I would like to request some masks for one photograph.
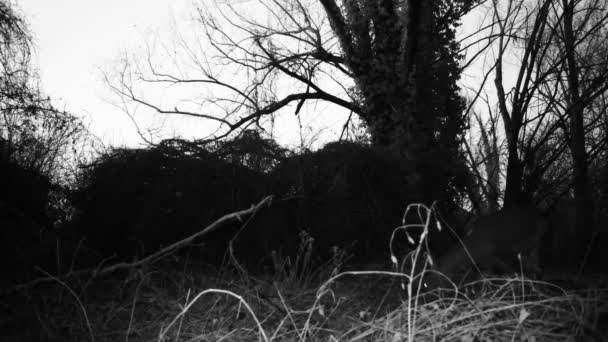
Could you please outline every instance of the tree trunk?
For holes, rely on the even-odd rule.
[[[523,201],[521,187],[522,189],[522,180],[523,168],[517,150],[517,140],[515,139],[513,143],[509,142],[508,145],[508,153],[507,166],[506,181],[504,201],[504,208],[519,206]]]
[[[571,129],[571,140],[570,145],[573,161],[573,172],[574,194],[575,206],[576,210],[575,217],[575,227],[572,227],[568,233],[569,241],[574,243],[572,247],[577,256],[582,250],[582,242],[579,236],[587,236],[586,232],[591,231],[590,227],[592,222],[592,208],[588,186],[588,171],[583,118],[584,112],[584,108],[580,98],[579,79],[578,81],[579,73],[575,58],[575,51],[573,26],[574,6],[574,2],[567,0],[563,0],[564,12],[564,50],[566,54],[566,63],[569,92],[570,123]]]

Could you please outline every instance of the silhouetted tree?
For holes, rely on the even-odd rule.
[[[81,153],[79,148],[87,132],[78,118],[66,112],[55,108],[48,97],[43,96],[38,86],[38,77],[30,63],[32,39],[25,20],[8,1],[0,1],[0,235],[2,239],[2,269],[8,270],[6,278],[30,275],[35,266],[49,270],[60,263],[49,265],[51,252],[58,261],[63,250],[55,249],[60,240],[51,241],[49,230],[59,220],[66,217],[66,202],[62,187],[74,179],[75,160]]]
[[[161,114],[177,114],[214,121],[221,130],[214,138],[221,137],[236,129],[260,122],[263,117],[288,109],[292,104],[297,116],[306,104],[321,100],[353,113],[367,125],[374,145],[390,146],[412,165],[416,173],[408,176],[417,179],[413,191],[422,202],[449,197],[445,191],[457,184],[455,175],[460,171],[460,145],[465,122],[463,113],[464,105],[456,83],[460,74],[460,48],[455,39],[455,29],[459,20],[476,2],[471,0],[396,0],[374,1],[345,0],[293,1],[264,1],[258,3],[269,15],[266,21],[248,17],[253,12],[228,4],[217,5],[218,14],[214,16],[201,5],[198,17],[214,56],[207,50],[199,51],[183,46],[197,68],[185,71],[181,63],[174,64],[175,70],[161,66],[151,56],[145,63],[127,62],[110,86],[127,101],[146,106]],[[138,81],[150,86],[169,84],[191,90],[198,85],[213,86],[216,93],[195,105],[164,106],[138,91]],[[256,5],[252,2],[247,2],[247,9]],[[234,77],[232,71],[240,73],[241,77]]]
[[[76,156],[79,151],[74,150],[83,139],[86,131],[80,120],[72,114],[56,109],[51,103],[50,99],[42,95],[37,83],[38,77],[31,67],[30,63],[31,37],[25,21],[8,2],[1,1],[0,7],[0,158],[17,164],[21,167],[59,180],[68,175],[60,173],[69,152]]]
[[[495,134],[499,117],[504,127],[504,133],[498,134],[506,141],[506,151],[504,200],[505,206],[539,199],[539,195],[550,196],[541,189],[543,181],[557,184],[567,182],[567,178],[574,179],[572,166],[562,167],[564,162],[572,159],[566,152],[573,149],[574,140],[594,142],[584,148],[592,159],[605,145],[604,134],[600,128],[602,105],[598,102],[604,95],[608,86],[607,75],[605,39],[607,11],[604,1],[561,2],[554,0],[538,2],[523,0],[515,0],[506,2],[493,2],[486,17],[494,18],[490,26],[495,29],[484,35],[494,44],[492,50],[493,58],[485,78],[494,77],[494,91],[496,98],[482,97],[487,106],[490,124],[487,133]],[[564,45],[566,40],[567,13],[569,6],[575,6],[575,35],[572,50]],[[582,131],[582,137],[574,138],[573,121],[578,110],[583,110],[586,124],[576,131]],[[575,106],[572,92],[582,93]],[[579,84],[579,90],[573,89],[573,82]],[[481,90],[490,92],[489,87],[482,86]],[[575,58],[571,68],[568,58]],[[480,119],[479,125],[484,126]]]
[[[495,28],[485,36],[493,38],[492,59],[484,79],[494,77],[493,90],[482,86],[477,97],[485,100],[488,110],[487,125],[480,120],[479,126],[490,134],[504,139],[504,146],[500,141],[494,146],[503,162],[504,180],[504,206],[517,206],[523,204],[539,204],[545,208],[565,203],[576,206],[576,224],[555,226],[560,230],[561,251],[581,252],[582,240],[588,241],[593,224],[593,203],[591,198],[589,165],[600,164],[595,159],[604,155],[607,146],[605,116],[607,106],[605,100],[608,89],[608,46],[605,38],[608,31],[608,7],[604,0],[567,1],[557,0],[530,1],[526,0],[512,0],[504,2],[492,2],[487,17],[494,18],[490,26]],[[497,134],[497,118],[502,120],[504,131]],[[496,98],[480,94],[493,91]],[[489,178],[478,182],[490,186]]]

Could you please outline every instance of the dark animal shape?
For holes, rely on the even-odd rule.
[[[457,283],[464,280],[471,280],[471,277],[462,274],[469,273],[479,276],[479,272],[489,271],[495,273],[509,274],[516,272],[520,269],[520,263],[517,256],[521,254],[521,263],[526,273],[536,273],[540,271],[539,263],[542,239],[549,227],[549,221],[543,216],[533,210],[521,208],[508,208],[487,216],[481,217],[471,225],[466,236],[437,260],[437,271],[443,274]],[[435,276],[431,276],[431,285],[445,284]]]

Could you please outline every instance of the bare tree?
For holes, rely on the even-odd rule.
[[[580,254],[583,240],[589,238],[592,227],[593,209],[590,186],[589,165],[596,164],[597,158],[606,154],[606,98],[608,91],[608,44],[605,38],[608,33],[608,3],[601,0],[545,0],[541,1],[515,0],[504,2],[494,0],[488,12],[495,18],[493,25],[498,38],[485,56],[492,61],[484,77],[494,76],[494,92],[483,84],[475,99],[479,105],[480,98],[485,101],[488,116],[477,125],[483,129],[479,139],[483,146],[488,146],[486,137],[495,133],[494,118],[499,114],[505,130],[498,136],[504,139],[505,147],[498,143],[501,162],[501,176],[504,180],[504,207],[534,202],[548,208],[559,199],[573,197],[576,209],[576,224],[563,227],[560,238],[565,243],[560,250]],[[470,149],[469,160],[482,160],[487,164],[488,148]],[[495,183],[489,176],[484,179],[480,174],[477,179],[487,187]]]
[[[46,176],[60,178],[65,176],[60,169],[65,165],[67,154],[79,152],[70,150],[85,139],[86,130],[81,121],[73,115],[54,107],[49,98],[42,95],[37,83],[38,77],[30,65],[32,42],[26,22],[8,2],[0,1],[0,161],[15,163],[23,168]]]
[[[598,134],[598,124],[605,117],[605,113],[594,111],[608,90],[608,45],[606,38],[608,31],[608,5],[605,1],[595,0],[563,0],[553,3],[550,9],[549,24],[556,33],[555,37],[546,43],[549,47],[546,59],[541,62],[545,69],[553,71],[551,86],[555,89],[554,93],[544,92],[545,100],[559,117],[562,129],[567,140],[572,159],[572,178],[577,230],[573,227],[567,232],[571,243],[586,230],[593,226],[593,206],[591,195],[589,177],[589,166],[599,151],[606,148],[606,139],[597,140],[592,137]],[[573,248],[581,248],[579,239],[579,245]],[[599,134],[605,137],[605,132]],[[546,65],[552,65],[549,69]]]
[[[549,175],[554,181],[563,180],[565,175],[555,174],[555,166],[569,157],[563,154],[570,150],[574,159],[574,122],[584,117],[585,109],[593,107],[594,100],[606,90],[605,62],[590,52],[599,56],[606,53],[606,48],[597,43],[604,40],[605,24],[603,19],[606,14],[600,1],[586,2],[580,1],[569,4],[578,6],[574,12],[579,16],[576,36],[567,39],[564,25],[568,26],[562,6],[557,1],[548,0],[537,2],[516,0],[507,2],[492,1],[491,14],[495,17],[497,40],[493,50],[494,61],[487,75],[493,72],[497,108],[487,106],[489,113],[499,112],[503,123],[506,146],[505,187],[504,202],[506,206],[531,201],[534,196],[543,193],[539,187]],[[584,137],[598,133],[598,118],[587,115],[586,125],[576,124],[582,136],[576,145],[584,144]],[[596,143],[594,147],[588,146],[582,150],[595,150],[601,146]],[[573,40],[571,49],[564,45],[569,39]],[[569,70],[574,70],[577,76],[569,77]],[[580,166],[575,173],[587,173]],[[568,55],[574,60],[574,64],[568,62]],[[575,95],[581,91],[585,93],[583,97]],[[589,163],[583,152],[582,159]],[[492,103],[490,99],[486,97],[486,103]],[[586,90],[579,89],[583,83]],[[573,114],[582,111],[579,116]]]
[[[169,48],[165,50],[175,63],[169,68],[163,67],[150,55],[146,62],[129,61],[124,64],[117,78],[109,81],[114,90],[127,102],[142,105],[158,113],[201,118],[214,123],[219,130],[212,138],[222,137],[237,129],[253,124],[262,125],[264,117],[289,110],[298,115],[320,101],[333,105],[327,115],[341,111],[358,117],[369,129],[373,144],[393,147],[408,159],[423,181],[417,183],[421,193],[430,188],[429,198],[436,197],[453,182],[464,124],[464,103],[456,83],[460,73],[460,50],[455,38],[455,27],[462,15],[471,9],[476,2],[467,0],[441,0],[431,1],[409,0],[368,1],[352,0],[262,0],[247,2],[247,9],[236,4],[216,4],[207,8],[201,5],[197,14],[207,43],[196,48],[183,44],[193,69],[185,70],[186,63]],[[206,91],[195,86],[208,86],[214,89],[192,104],[165,105],[145,95],[140,89],[156,85],[187,88],[189,94]],[[268,16],[265,20],[254,14],[256,6]]]
[[[479,133],[479,139],[473,138],[472,134],[464,141],[464,145],[467,158],[469,171],[467,179],[467,194],[475,213],[482,215],[486,215],[494,213],[499,210],[500,191],[501,187],[500,158],[501,148],[499,145],[499,136],[498,119],[496,115],[491,115],[486,124],[478,111],[473,111],[472,116],[475,120],[478,130],[471,130]],[[476,145],[469,142],[477,141]],[[469,127],[474,125],[472,122]]]

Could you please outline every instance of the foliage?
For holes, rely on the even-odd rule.
[[[329,144],[317,152],[308,151],[276,159],[270,164],[250,163],[268,157],[268,146],[276,146],[272,140],[261,139],[250,136],[240,137],[210,146],[174,140],[163,142],[159,147],[138,150],[116,149],[105,154],[87,168],[74,200],[79,211],[74,224],[80,235],[87,238],[87,245],[100,252],[100,256],[116,255],[124,257],[151,253],[162,246],[200,231],[214,220],[228,213],[245,208],[269,194],[275,195],[272,206],[256,214],[253,219],[221,228],[203,239],[200,246],[193,246],[189,253],[207,262],[218,263],[222,261],[231,240],[236,261],[257,270],[272,266],[273,254],[296,260],[300,233],[304,230],[311,238],[311,265],[331,260],[334,246],[352,252],[358,261],[384,259],[391,229],[399,222],[403,203],[409,201],[409,190],[413,185],[407,181],[412,171],[389,150],[352,143],[339,142]],[[243,151],[247,151],[247,157],[242,159]]]
[[[86,129],[77,117],[67,112],[56,109],[49,98],[42,95],[37,84],[38,77],[30,65],[31,37],[24,19],[11,7],[10,3],[0,2],[0,157],[24,168],[47,176],[58,182],[65,184],[64,178],[71,178],[68,174],[71,170],[67,169],[74,159],[79,157],[81,145],[86,136]]]
[[[413,186],[406,181],[411,171],[387,150],[354,143],[336,142],[328,144],[321,150],[314,152],[305,152],[285,160],[272,175],[274,193],[280,198],[284,198],[283,206],[290,212],[284,225],[293,229],[307,229],[316,240],[316,249],[318,254],[329,258],[332,246],[346,247],[350,246],[357,260],[382,258],[386,252],[389,233],[395,224],[399,222],[403,204],[411,198],[407,191]]]
[[[329,118],[343,112],[350,113],[345,129],[351,129],[350,119],[354,116],[366,125],[374,145],[394,148],[417,173],[420,180],[418,189],[412,189],[420,200],[429,203],[434,200],[452,201],[462,191],[460,146],[465,125],[463,100],[457,82],[460,76],[461,52],[454,33],[461,17],[475,5],[477,1],[465,0],[418,1],[393,0],[380,2],[323,0],[273,1],[259,0],[242,4],[221,3],[211,7],[202,2],[197,13],[201,26],[202,44],[208,44],[209,49],[197,51],[186,44],[166,52],[177,57],[167,61],[151,50],[144,60],[126,60],[109,84],[123,100],[128,114],[134,109],[130,104],[136,104],[161,115],[174,114],[208,121],[219,129],[205,139],[213,140],[228,136],[235,130],[272,125],[274,115],[289,112],[301,115],[318,112],[313,105],[321,101],[331,106],[324,116]],[[138,89],[154,90],[158,86],[171,97],[190,100],[192,94],[207,93],[204,99],[192,105],[180,100],[173,106],[161,103]],[[257,6],[267,14],[267,19],[262,21],[252,9]],[[164,84],[172,84],[168,91]]]
[[[0,0],[0,226],[3,242],[2,255],[3,269],[7,270],[7,279],[17,279],[30,274],[35,266],[51,269],[59,265],[50,265],[51,255],[59,259],[60,250],[52,250],[59,245],[59,240],[53,241],[51,229],[59,218],[66,215],[59,203],[66,203],[61,189],[74,179],[73,167],[82,152],[80,148],[87,133],[82,123],[73,115],[55,108],[48,97],[43,96],[37,84],[38,76],[30,64],[32,41],[25,19],[16,11],[11,2]]]
[[[161,246],[176,241],[204,228],[209,223],[227,213],[245,208],[262,198],[264,194],[264,180],[262,175],[241,166],[227,163],[202,149],[193,155],[186,155],[176,149],[166,147],[135,150],[115,149],[103,155],[93,164],[89,166],[75,195],[74,202],[80,213],[75,222],[81,233],[88,237],[89,246],[97,249],[105,255],[131,256],[151,253]],[[218,257],[218,250],[226,246],[225,242],[206,246],[203,255]]]
[[[286,149],[278,145],[274,140],[264,137],[260,131],[248,129],[232,139],[217,141],[211,149],[219,158],[229,163],[246,167],[254,171],[267,173],[273,170],[277,166],[279,162],[285,158],[288,152]]]

